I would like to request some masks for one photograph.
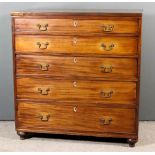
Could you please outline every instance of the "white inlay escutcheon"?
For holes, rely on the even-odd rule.
[[[74,88],[75,87],[77,87],[77,82],[75,80],[73,83]]]
[[[75,56],[73,59],[74,64],[75,63],[77,63],[77,58]]]
[[[73,45],[76,45],[77,43],[77,38],[74,37],[73,40]]]
[[[74,107],[73,110],[75,112],[77,112],[77,107]]]
[[[76,20],[73,21],[73,26],[76,27],[78,26],[78,21]]]

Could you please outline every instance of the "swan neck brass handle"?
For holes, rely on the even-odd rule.
[[[108,117],[104,117],[104,118],[99,119],[101,125],[110,125],[112,122],[112,118]]]
[[[41,113],[39,117],[41,121],[47,122],[49,120],[50,116],[50,114],[48,113]]]
[[[101,67],[100,65],[101,72],[104,73],[111,73],[112,71],[112,66],[107,67],[102,65]]]
[[[44,71],[48,71],[49,64],[42,63],[44,64],[40,64],[41,70]]]
[[[42,24],[38,24],[36,25],[40,31],[47,31],[48,27],[48,24],[40,25]]]
[[[48,42],[44,43],[37,42],[37,44],[40,50],[41,49],[42,50],[47,49],[47,48],[49,44]]]
[[[100,93],[103,98],[111,98],[113,93],[113,91],[106,92],[102,90]]]
[[[102,42],[101,47],[106,51],[111,51],[114,47],[115,45],[113,43],[108,46],[103,43]]]
[[[49,88],[38,88],[38,92],[42,95],[48,95],[48,94],[50,90]]]
[[[103,26],[103,31],[106,32],[112,32],[114,28],[114,25],[103,25],[102,28]]]

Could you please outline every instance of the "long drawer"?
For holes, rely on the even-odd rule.
[[[103,132],[114,133],[135,133],[136,129],[135,128],[135,109],[112,108],[93,107],[86,105],[76,105],[76,106],[68,104],[69,105],[50,104],[44,103],[37,103],[37,104],[30,102],[19,102],[18,105],[17,117],[18,121],[18,129],[22,129],[34,131],[50,131],[55,130],[70,131],[81,132],[79,131],[92,132],[98,132],[105,133]]]
[[[46,78],[38,78],[20,77],[22,78],[17,78],[17,99],[22,99],[45,100],[55,100],[67,102],[72,101],[82,101],[100,103],[106,103],[131,104],[135,104],[136,102],[136,82],[117,82],[97,81],[75,80],[67,80],[61,79],[55,80],[50,78],[44,79]]]
[[[17,35],[15,39],[15,47],[16,53],[20,53],[31,54],[35,53],[46,54],[81,54],[85,55],[89,54],[102,55],[137,55],[137,46],[138,41],[136,37],[81,37],[75,36],[77,37],[69,36],[54,36],[26,35]]]
[[[109,80],[109,79],[130,80],[136,80],[137,78],[137,60],[135,59],[121,58],[103,58],[81,57],[65,57],[51,56],[53,57],[48,56],[44,56],[22,55],[17,55],[16,58],[16,64],[17,68],[16,71],[16,75],[29,75],[42,76],[46,75],[54,77],[68,77],[73,78],[78,77],[78,78],[82,77],[84,78],[101,79],[105,79]]]
[[[86,36],[93,34],[100,34],[100,35],[109,33],[116,34],[120,33],[121,34],[135,34],[135,36],[138,32],[138,23],[136,19],[131,18],[125,19],[125,17],[123,21],[123,17],[121,20],[115,18],[106,20],[92,20],[86,19],[86,20],[66,19],[21,19],[19,18],[15,19],[15,32],[19,32],[27,34],[47,34],[66,35],[64,34],[71,35],[77,35],[75,34],[82,35],[88,35]]]

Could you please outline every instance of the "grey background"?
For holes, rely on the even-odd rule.
[[[10,12],[14,11],[34,9],[45,9],[43,10],[50,9],[107,9],[143,9],[143,33],[142,52],[142,56],[141,79],[141,86],[140,109],[140,120],[155,120],[155,105],[154,101],[155,95],[155,41],[155,3],[69,3],[65,2],[63,3],[0,3],[0,61],[0,120],[14,120],[14,111],[13,94],[12,61],[12,52],[11,29],[11,23]]]

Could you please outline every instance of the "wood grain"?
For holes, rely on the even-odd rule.
[[[43,76],[60,77],[77,78],[81,78],[86,79],[84,78],[95,79],[103,79],[110,80],[108,79],[127,80],[136,80],[137,78],[137,63],[136,59],[120,58],[103,58],[81,57],[73,57],[55,56],[49,57],[51,56],[45,56],[21,55],[17,55],[16,58],[16,68],[17,66],[16,74],[19,76],[27,75],[28,76],[34,75],[37,76]]]
[[[53,34],[60,35],[64,34],[69,35],[89,35],[94,34],[92,35],[98,34],[103,35],[107,33],[118,34],[124,34],[122,33],[130,34],[128,33],[135,34],[135,36],[138,32],[138,23],[136,19],[132,20],[134,19],[122,20],[124,19],[118,20],[110,19],[110,18],[107,20],[89,20],[91,19],[80,20],[75,18],[71,19],[30,19],[22,18],[24,19],[18,18],[15,21],[15,31],[19,33],[19,32],[27,34]],[[108,26],[111,25],[113,26],[113,30],[109,32],[105,31],[103,26]],[[39,28],[37,27],[38,23],[41,27]],[[45,25],[48,25],[46,29],[45,26]],[[75,24],[76,22],[76,26]]]
[[[16,130],[21,138],[29,132],[62,134],[81,135],[105,137],[128,138],[128,142],[130,146],[134,146],[138,139],[138,117],[139,105],[140,83],[141,44],[141,36],[142,14],[139,12],[132,13],[112,12],[89,12],[85,13],[73,12],[75,13],[67,12],[13,12],[12,27],[14,70],[14,79],[16,122]]]
[[[21,11],[13,11],[11,14],[12,17],[21,18],[52,18],[57,19],[62,18],[62,19],[66,18],[73,19],[71,18],[90,19],[103,19],[107,17],[108,19],[111,18],[118,18],[119,20],[127,18],[132,18],[130,17],[137,18],[141,18],[142,16],[142,9],[138,10],[120,9],[100,9],[94,10],[90,9],[86,10],[79,9],[81,10],[64,10],[60,9],[62,10],[57,10],[50,12],[52,11],[44,10],[39,10],[31,11],[33,10]]]
[[[40,53],[45,54],[45,55],[49,53],[61,53],[68,54],[70,53],[87,55],[89,54],[93,54],[114,55],[112,54],[119,55],[136,55],[137,53],[137,38],[133,37],[127,37],[129,38],[123,37],[85,37],[57,36],[49,36],[21,35],[17,35],[15,39],[15,47],[16,53],[23,53],[27,54]],[[39,49],[39,47],[38,43],[42,45]],[[105,47],[101,46],[105,45]],[[114,47],[110,46],[114,45]],[[45,49],[40,49],[42,48],[44,48]],[[47,44],[49,45],[44,45]]]
[[[52,100],[73,101],[86,101],[87,103],[91,102],[100,103],[104,103],[130,104],[135,104],[136,96],[136,83],[134,82],[116,82],[98,81],[74,80],[64,80],[62,79],[58,80],[50,79],[36,78],[32,78],[26,77],[28,78],[17,78],[17,98],[20,99],[31,99],[38,100],[36,99],[45,100]],[[39,92],[38,89],[41,89],[46,92],[49,94],[44,95]],[[111,94],[109,93],[112,92]]]
[[[19,102],[18,107],[18,129],[44,130],[45,134],[47,130],[50,131],[58,129],[59,130],[69,130],[78,132],[82,131],[95,132],[100,132],[102,133],[107,132],[112,133],[110,132],[119,133],[135,133],[135,110],[133,109],[110,108],[105,108],[93,107],[85,105],[69,105],[46,104],[38,103],[38,104],[26,102]],[[43,121],[42,116],[46,117],[48,114],[48,120],[44,120]],[[77,109],[76,113],[74,110],[75,106]],[[107,125],[106,123],[105,125],[103,120],[107,121]],[[111,119],[110,123],[109,124],[108,120]]]

